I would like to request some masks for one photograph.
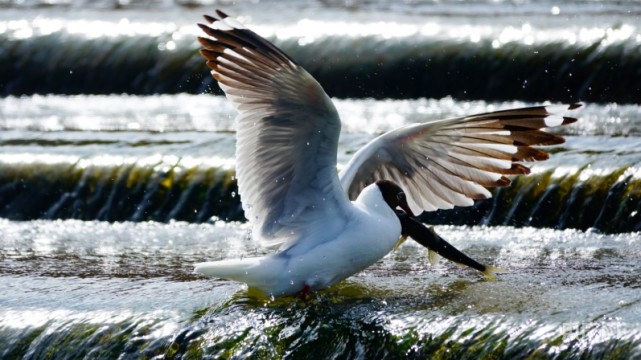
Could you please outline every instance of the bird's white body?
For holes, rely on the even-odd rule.
[[[343,216],[338,227],[330,226],[337,219],[333,217],[319,218],[315,229],[310,232],[312,239],[301,239],[273,254],[263,257],[216,261],[197,264],[195,271],[207,275],[234,280],[246,283],[251,287],[272,296],[293,295],[299,293],[307,286],[315,290],[326,288],[370,266],[390,252],[401,235],[401,226],[398,218],[392,210],[385,202],[377,186],[371,185],[364,189],[349,209],[349,213]],[[310,248],[307,244],[316,244]]]

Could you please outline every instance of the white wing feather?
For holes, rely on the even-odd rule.
[[[349,201],[338,180],[336,161],[340,120],[333,104],[320,85],[301,67],[275,46],[219,11],[220,20],[205,16],[212,26],[199,25],[211,38],[198,38],[204,48],[200,51],[208,60],[207,64],[226,95],[239,112],[237,119],[237,175],[239,190],[246,217],[253,223],[253,238],[278,243],[299,238],[316,218],[327,219],[326,214],[332,213],[335,220],[349,205]],[[342,225],[337,220],[327,226],[338,233]]]
[[[381,178],[395,181],[406,191],[411,209],[416,212],[449,209],[455,206],[471,206],[475,199],[484,199],[492,196],[486,187],[507,186],[511,181],[504,175],[529,173],[529,169],[518,162],[522,161],[543,160],[549,158],[547,153],[531,146],[559,144],[565,141],[562,137],[539,130],[547,127],[569,124],[577,119],[555,115],[559,110],[574,109],[580,105],[574,104],[563,108],[543,106],[508,110],[405,126],[386,133],[372,140],[357,152],[341,172],[340,179],[342,186],[353,200],[365,186]]]

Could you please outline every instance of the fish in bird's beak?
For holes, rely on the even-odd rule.
[[[429,250],[449,260],[475,269],[481,272],[490,279],[494,279],[496,273],[501,273],[506,270],[493,266],[483,265],[463,253],[450,244],[436,233],[433,228],[425,226],[422,222],[415,217],[411,211],[407,211],[404,207],[400,207],[404,210],[402,211],[397,210],[396,213],[401,223],[402,229],[402,237],[408,236]],[[430,254],[430,261],[433,262],[432,254]]]

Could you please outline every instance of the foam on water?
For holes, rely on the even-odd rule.
[[[63,131],[121,131],[172,132],[195,131],[224,132],[233,131],[235,111],[229,102],[222,96],[178,94],[180,95],[135,96],[124,95],[94,96],[85,95],[71,96],[52,95],[23,97],[8,97],[0,99],[0,129],[7,130]]]
[[[0,129],[5,130],[0,136],[7,138],[13,137],[11,131],[30,130],[38,132],[67,131],[102,131],[111,132],[120,131],[137,132],[170,133],[197,131],[226,133],[235,131],[234,120],[236,113],[229,101],[222,96],[177,94],[173,95],[139,96],[123,95],[90,95],[68,96],[57,95],[14,97],[0,98]],[[446,97],[441,99],[378,100],[372,99],[333,99],[343,122],[342,133],[377,134],[408,124],[527,106],[538,105],[535,103],[516,101],[495,102],[487,101],[462,101]],[[641,121],[637,105],[607,104],[595,104],[587,103],[581,108],[562,114],[580,118],[579,122],[557,130],[567,134],[586,135],[632,136],[641,134]],[[76,134],[77,138],[88,134]],[[19,132],[13,136],[22,136]]]
[[[578,44],[589,45],[599,42],[605,46],[623,42],[641,43],[641,35],[634,19],[635,12],[625,7],[619,12],[579,12],[572,15],[572,22],[568,22],[568,16],[550,16],[544,10],[540,13],[524,11],[525,7],[510,7],[513,15],[527,19],[516,25],[511,16],[496,16],[484,14],[494,20],[489,23],[479,20],[479,14],[468,14],[461,12],[453,14],[444,14],[440,12],[422,13],[391,12],[387,9],[382,11],[348,12],[337,10],[315,11],[312,6],[302,13],[294,11],[280,13],[277,19],[260,11],[261,7],[270,5],[241,6],[235,13],[228,11],[248,27],[265,37],[286,41],[295,39],[302,47],[324,37],[375,38],[386,39],[428,37],[437,40],[476,43],[489,41],[495,49],[514,42],[532,45],[559,41],[574,45]],[[201,32],[193,25],[203,10],[195,11],[182,9],[177,12],[157,12],[152,16],[144,12],[130,11],[126,12],[84,11],[80,16],[51,9],[34,18],[29,12],[8,11],[0,20],[0,35],[7,35],[9,39],[24,39],[58,33],[89,38],[152,36],[169,37],[164,48],[171,51],[186,38],[192,39]],[[167,42],[173,42],[173,47],[166,48]]]

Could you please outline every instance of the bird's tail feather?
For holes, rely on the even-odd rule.
[[[245,258],[243,259],[234,259],[199,263],[195,264],[194,272],[199,274],[242,282],[248,282],[249,278],[254,271],[250,271],[259,264],[261,258]]]

